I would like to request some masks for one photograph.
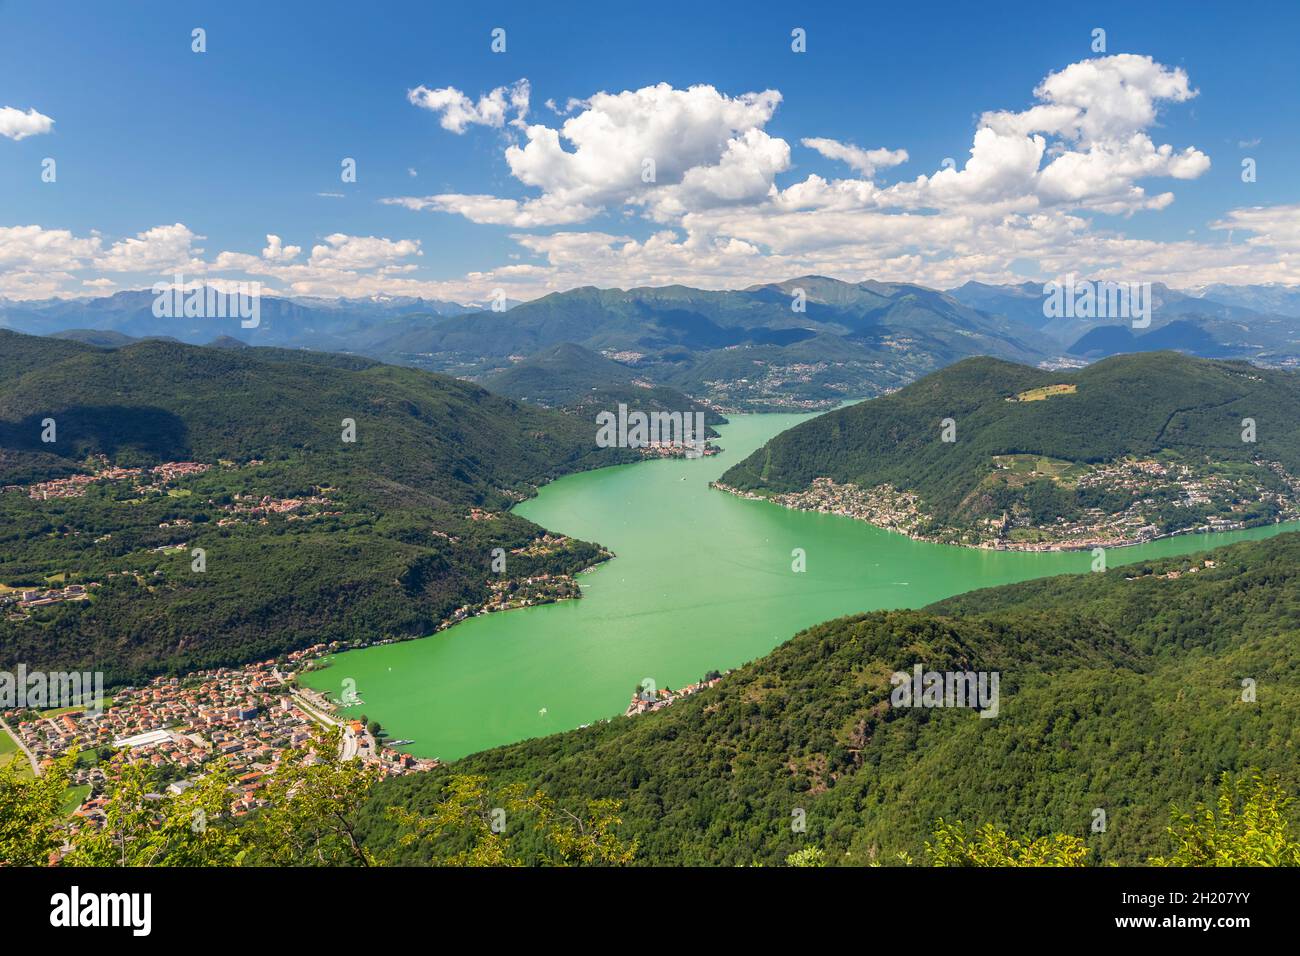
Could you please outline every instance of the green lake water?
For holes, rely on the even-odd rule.
[[[428,638],[343,653],[303,682],[337,697],[349,677],[364,703],[346,712],[379,720],[392,737],[415,741],[405,749],[417,755],[453,759],[488,747],[569,729],[623,712],[635,686],[648,676],[659,687],[676,687],[762,656],[805,627],[845,614],[883,608],[918,607],[959,592],[1049,575],[1090,570],[1090,552],[1010,553],[921,543],[852,519],[790,510],[708,489],[708,483],[770,438],[809,415],[736,415],[720,429],[723,454],[699,460],[655,460],[568,476],[548,485],[516,511],[550,530],[598,542],[618,556],[580,578],[583,599],[477,617]],[[1107,552],[1109,566],[1210,548],[1297,528],[1294,523],[1220,534],[1189,535]],[[806,572],[792,572],[794,548],[806,553]]]

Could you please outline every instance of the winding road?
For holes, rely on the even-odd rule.
[[[34,776],[40,776],[41,770],[33,755],[20,736],[14,731],[9,726],[1,717],[0,720],[0,729],[11,737],[26,756],[32,769]]]

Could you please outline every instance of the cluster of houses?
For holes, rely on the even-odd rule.
[[[167,462],[151,468],[151,473],[160,477],[165,481],[170,481],[202,474],[212,468],[209,464],[194,462]]]
[[[151,468],[126,468],[107,465],[106,461],[94,474],[80,474],[29,485],[7,485],[2,488],[4,492],[26,492],[30,498],[40,500],[83,497],[91,484],[102,481],[116,481],[141,478],[151,475],[163,483],[177,479],[201,474],[210,469],[211,465],[195,462],[167,462]]]
[[[0,593],[0,606],[9,609],[6,616],[11,620],[21,620],[25,618],[25,611],[70,601],[82,601],[90,599],[89,590],[100,586],[98,582],[88,582],[84,584],[70,584],[61,588],[39,589],[18,589]]]
[[[1274,502],[1284,514],[1295,512],[1295,496],[1270,491],[1247,477],[1207,473],[1182,464],[1166,464],[1153,460],[1123,460],[1094,466],[1076,482],[1079,488],[1099,487],[1124,490],[1135,496],[1132,504],[1122,512],[1109,514],[1095,508],[1087,510],[1081,518],[1073,521],[1060,519],[1049,529],[1054,540],[1047,547],[1089,548],[1139,543],[1174,534],[1208,531],[1228,531],[1245,527],[1245,522],[1234,513],[1245,506],[1234,502]],[[1190,508],[1215,507],[1221,514],[1206,516],[1201,524],[1190,511],[1187,525],[1167,532],[1152,520],[1159,501],[1174,492],[1178,504]]]
[[[509,553],[513,555],[532,557],[546,556],[562,550],[568,545],[569,537],[562,535],[556,535],[546,532],[539,538],[533,540],[523,547],[512,549]]]
[[[841,379],[845,373],[845,363],[837,361],[801,362],[782,364],[755,359],[753,374],[729,380],[709,380],[704,383],[708,389],[709,403],[722,413],[745,405],[794,411],[822,411],[834,408],[851,395],[862,395],[862,385],[854,386]],[[838,394],[833,397],[799,397],[791,391],[814,382],[819,381],[828,390]],[[869,391],[874,395],[886,394],[897,389],[870,387]],[[883,369],[883,363],[878,361],[857,364]],[[750,346],[731,346],[725,350],[746,349]],[[896,347],[887,339],[883,344],[888,347]]]
[[[654,691],[642,690],[634,691],[629,705],[625,712],[625,716],[629,717],[662,709],[681,699],[717,685],[724,675],[715,673],[700,681],[675,690],[660,688]]]
[[[490,581],[488,585],[490,596],[482,606],[482,612],[499,611],[531,606],[580,597],[580,589],[571,576],[558,574],[543,574],[515,579]]]
[[[876,526],[911,534],[924,518],[920,510],[920,499],[916,494],[899,490],[887,484],[866,488],[850,483],[839,484],[829,477],[818,477],[803,491],[763,496],[753,492],[743,491],[716,481],[711,486],[742,498],[768,500],[789,508],[831,514],[864,520]]]
[[[307,505],[324,505],[329,503],[329,499],[320,495],[301,498],[276,498],[269,496],[259,496],[251,495],[235,495],[231,511],[255,515],[270,514],[287,514],[298,510]]]
[[[1174,569],[1161,574],[1147,574],[1128,576],[1124,577],[1126,581],[1131,581],[1146,577],[1154,577],[1169,580],[1177,580],[1185,574],[1194,574],[1203,569],[1209,570],[1216,567],[1216,561],[1211,559],[1203,559],[1199,564],[1193,563],[1184,570]]]
[[[304,748],[312,742],[320,716],[299,704],[291,692],[294,668],[332,649],[324,644],[291,654],[283,672],[275,661],[197,672],[184,678],[159,677],[146,686],[121,690],[97,712],[86,710],[40,715],[27,711],[9,711],[4,716],[42,769],[70,750],[116,753],[112,759],[77,769],[73,783],[93,787],[76,814],[80,822],[98,825],[104,814],[103,784],[112,776],[117,760],[141,761],[160,771],[160,780],[171,779],[168,789],[179,794],[204,775],[206,766],[218,758],[236,775],[230,807],[237,816],[263,805],[259,793],[288,750]],[[376,761],[387,773],[398,774],[435,767],[438,763],[380,748],[354,720],[353,734],[368,744],[357,751],[361,759]]]
[[[74,475],[72,476],[33,484],[27,487],[15,485],[5,486],[5,491],[26,491],[32,499],[43,500],[79,497],[84,496],[89,485],[99,480],[95,475]]]
[[[1121,512],[1110,513],[1096,507],[1083,509],[1076,515],[1058,517],[1049,524],[1035,525],[1027,508],[1018,504],[1000,516],[991,515],[970,529],[952,528],[935,532],[918,496],[886,484],[867,488],[819,476],[804,491],[766,496],[768,500],[787,507],[852,517],[923,540],[939,540],[998,550],[1042,551],[1075,550],[1126,545],[1189,532],[1235,530],[1246,526],[1239,514],[1247,502],[1275,503],[1282,519],[1297,516],[1300,499],[1300,483],[1278,468],[1270,465],[1290,486],[1288,493],[1266,489],[1249,477],[1211,473],[1182,464],[1166,464],[1153,460],[1123,460],[1090,466],[1077,480],[1077,488],[1097,487],[1128,492],[1133,502]],[[1156,521],[1161,508],[1168,503],[1171,491],[1177,504],[1190,508],[1214,507],[1220,514],[1201,517],[1205,512],[1188,511],[1187,526],[1168,531]],[[745,498],[766,497],[713,482],[714,487]],[[995,467],[1006,472],[1011,466],[995,460]],[[1016,529],[1028,529],[1036,533],[1015,535]]]
[[[245,517],[257,519],[259,524],[267,524],[270,516],[283,515],[290,521],[342,515],[342,511],[320,511],[320,507],[331,503],[326,496],[318,495],[295,498],[278,498],[266,495],[235,495],[234,502],[223,509],[236,517],[222,517],[216,522],[219,527],[242,523]]]

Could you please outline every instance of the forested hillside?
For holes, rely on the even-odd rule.
[[[766,496],[807,493],[819,478],[822,501],[786,501],[800,506],[854,509],[853,494],[887,491],[894,497],[864,504],[866,515],[890,514],[899,528],[921,536],[972,543],[999,540],[1028,543],[1066,539],[1139,538],[1195,528],[1213,519],[1244,525],[1271,521],[1294,510],[1300,466],[1300,376],[1238,362],[1203,360],[1168,352],[1114,357],[1078,371],[1045,371],[988,358],[970,359],[933,374],[888,396],[829,413],[781,434],[721,476],[722,485]]]
[[[147,341],[114,350],[0,331],[0,535],[0,584],[17,589],[87,586],[90,598],[29,609],[6,608],[0,623],[0,665],[101,667],[114,679],[242,661],[323,640],[425,634],[456,608],[486,598],[492,548],[521,549],[543,530],[504,512],[538,484],[564,473],[633,458],[626,450],[596,448],[592,424],[506,399],[454,379],[349,356],[270,349],[216,349]],[[600,559],[597,547],[570,540],[509,562],[504,576],[575,572]],[[178,462],[207,466],[154,471],[159,465]],[[193,570],[194,548],[205,551],[203,571]]]
[[[628,405],[629,410],[678,412],[699,411],[705,414],[706,425],[725,423],[725,418],[674,388],[651,383],[633,369],[573,343],[561,343],[483,380],[482,384],[495,393],[545,407],[566,409],[592,422],[599,411],[616,410],[620,403]]]
[[[483,775],[489,791],[517,781],[571,807],[606,798],[623,800],[621,835],[640,842],[638,864],[778,864],[803,847],[821,846],[830,865],[894,861],[899,851],[920,859],[938,818],[1001,826],[1017,837],[1064,833],[1086,838],[1094,862],[1137,863],[1170,850],[1164,834],[1172,801],[1184,806],[1212,798],[1221,772],[1254,768],[1279,772],[1291,793],[1300,783],[1300,533],[1267,540],[1098,574],[1052,578],[967,594],[919,611],[877,612],[832,621],[804,631],[774,652],[662,711],[490,750],[433,772],[381,783],[366,812],[366,845],[377,852],[400,851],[389,805],[429,812],[453,775]],[[996,672],[1001,676],[998,716],[984,719],[970,709],[890,706],[890,674],[920,664],[927,670]],[[513,842],[526,853],[540,852],[523,832]],[[449,856],[460,847],[450,837],[436,850]],[[1093,832],[1098,809],[1105,812],[1104,832]],[[428,862],[412,849],[407,862]],[[802,817],[807,831],[791,828]]]

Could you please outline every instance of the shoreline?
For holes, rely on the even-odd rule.
[[[716,480],[710,483],[709,487],[741,499],[766,502],[788,510],[824,514],[848,518],[885,532],[894,533],[918,542],[962,548],[968,550],[1025,553],[1058,553],[1132,547],[1181,536],[1197,534],[1230,533],[1297,520],[1293,517],[1276,519],[1270,522],[1242,523],[1230,528],[1217,529],[1206,526],[1184,529],[1136,538],[1095,539],[1034,542],[1013,542],[1001,540],[971,544],[913,532],[902,527],[879,524],[865,517],[844,511],[811,507],[802,507],[777,500],[773,497],[735,488]]]

